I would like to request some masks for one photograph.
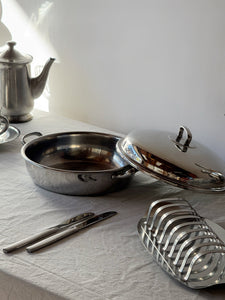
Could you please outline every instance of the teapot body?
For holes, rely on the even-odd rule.
[[[2,113],[8,118],[10,122],[23,122],[28,121],[33,118],[31,112],[34,106],[34,101],[29,84],[29,65],[21,64],[0,64],[0,107],[2,107]]]

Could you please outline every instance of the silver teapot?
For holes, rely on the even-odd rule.
[[[55,59],[51,58],[47,61],[41,73],[36,77],[30,79],[30,67],[29,63],[33,60],[32,56],[28,55],[24,55],[13,48],[17,44],[11,40],[8,44],[8,49],[0,54],[0,106],[2,110],[3,115],[11,122],[25,122],[31,120],[32,116],[31,112],[34,106],[34,99],[39,97],[42,93],[44,89],[47,79],[50,68]]]

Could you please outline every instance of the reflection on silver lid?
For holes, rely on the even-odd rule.
[[[202,145],[192,140],[192,135],[189,129],[183,126],[181,126],[177,136],[170,133],[155,131],[149,131],[137,130],[132,132],[127,136],[118,142],[117,147],[119,154],[133,166],[139,170],[151,175],[152,176],[182,188],[195,190],[203,192],[220,192],[225,191],[225,178],[223,172],[225,169],[225,164],[211,151]]]

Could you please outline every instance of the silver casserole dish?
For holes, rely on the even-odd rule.
[[[102,194],[108,192],[115,191],[124,188],[130,181],[136,170],[119,155],[116,149],[116,145],[120,137],[104,133],[94,132],[87,132],[68,132],[51,134],[43,136],[41,133],[35,132],[25,135],[22,140],[24,144],[21,151],[22,156],[25,160],[27,169],[34,183],[47,190],[58,193],[70,195],[87,195]],[[36,136],[36,138],[26,143],[29,136]]]

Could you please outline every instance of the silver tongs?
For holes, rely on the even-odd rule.
[[[29,246],[26,249],[28,253],[32,253],[42,248],[52,244],[64,238],[81,230],[113,216],[118,213],[114,211],[110,211],[97,215],[91,212],[87,212],[80,214],[61,223],[57,225],[50,227],[39,233],[26,238],[12,244],[4,248],[3,252],[8,254],[25,246]]]

